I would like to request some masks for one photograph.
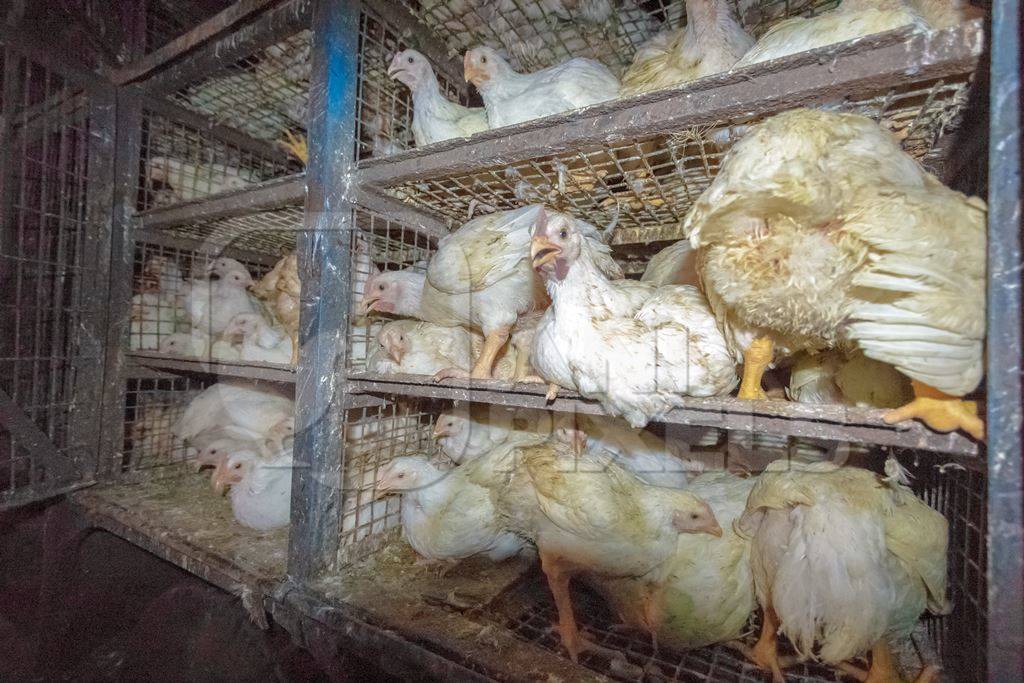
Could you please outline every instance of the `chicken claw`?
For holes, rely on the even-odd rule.
[[[445,368],[436,372],[433,376],[432,381],[436,383],[439,383],[447,379],[454,379],[467,380],[471,378],[471,374],[467,371],[460,368],[450,367],[452,368]]]
[[[915,397],[911,402],[886,414],[883,419],[888,425],[915,418],[919,419],[932,429],[941,432],[949,432],[957,429],[961,429],[979,441],[984,440],[985,425],[982,419],[978,417],[978,407],[975,402],[956,399],[922,383],[912,380]]]
[[[278,142],[305,165],[308,165],[308,144],[304,135],[294,135],[291,131],[286,129],[284,132],[287,139]]]
[[[903,679],[898,675],[893,662],[891,650],[885,640],[877,642],[871,651],[871,657],[870,668],[866,671],[848,662],[840,663],[837,667],[848,675],[863,683],[903,683]],[[936,665],[926,665],[914,679],[912,683],[936,683],[941,669]]]
[[[744,352],[743,377],[737,397],[741,399],[754,400],[768,398],[761,385],[763,375],[773,357],[773,341],[766,336],[753,340]]]
[[[773,683],[784,683],[785,678],[782,672],[783,665],[778,655],[777,646],[778,618],[773,609],[769,608],[763,611],[763,620],[761,634],[756,644],[751,648],[744,643],[736,640],[727,644],[738,650],[750,661],[763,670],[771,671]]]
[[[545,395],[545,399],[546,403],[550,403],[554,401],[557,397],[558,393],[560,389],[560,386],[554,383],[549,383],[548,390]]]

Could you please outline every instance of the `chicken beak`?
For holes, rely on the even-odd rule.
[[[550,241],[547,237],[538,235],[531,240],[531,256],[532,266],[534,270],[538,270],[547,264],[555,260],[562,252],[561,247]]]
[[[720,525],[716,521],[710,526],[706,529],[706,533],[707,533],[716,537],[720,537],[723,535],[723,531]]]
[[[365,316],[372,310],[374,305],[378,300],[378,298],[373,296],[364,295],[363,299],[358,303],[356,312],[357,316]]]
[[[487,72],[475,65],[472,60],[468,52],[464,58],[464,79],[468,82],[478,87],[489,79]]]
[[[442,424],[436,423],[432,433],[432,439],[436,440],[448,435],[446,430]]]
[[[402,346],[395,344],[390,344],[387,348],[388,356],[396,363],[401,364],[404,353],[404,349]]]
[[[220,467],[212,474],[211,481],[215,494],[222,497],[227,489],[227,483],[225,480],[225,474]]]

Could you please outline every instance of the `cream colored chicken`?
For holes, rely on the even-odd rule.
[[[498,475],[489,483],[508,528],[536,542],[542,566],[557,605],[561,642],[575,662],[588,644],[580,637],[569,596],[569,580],[580,573],[605,578],[641,577],[673,557],[680,533],[703,533],[719,536],[723,533],[709,505],[689,492],[645,484],[631,473],[603,458],[594,463],[592,454],[575,455],[569,446],[551,441],[507,450],[507,461],[496,450],[489,458],[473,462],[479,472],[490,466]]]
[[[624,417],[633,427],[642,427],[682,404],[683,396],[710,396],[728,393],[737,383],[734,362],[703,296],[695,288],[684,286],[656,287],[637,282],[609,280],[596,264],[608,254],[607,246],[583,239],[587,224],[567,215],[539,213],[531,249],[534,267],[542,272],[552,303],[543,319],[534,344],[531,360],[540,377],[552,384],[578,391],[583,395],[600,401],[608,414]]]
[[[548,436],[552,430],[552,412],[522,408],[514,409],[485,404],[473,403],[468,406],[462,405],[438,415],[432,435],[445,455],[453,461],[460,464],[474,460],[505,444],[525,441]]]
[[[811,404],[839,404],[863,407],[886,408],[896,408],[912,400],[913,394],[910,381],[890,365],[865,357],[862,353],[846,354],[835,351],[824,351],[817,354],[801,353],[791,369],[790,380],[786,393],[791,400]]]
[[[253,294],[269,303],[275,316],[291,339],[291,365],[296,365],[298,361],[299,344],[298,333],[301,286],[297,268],[297,256],[293,252],[279,260],[272,270],[250,289]]]
[[[744,369],[740,398],[764,398],[760,379],[776,353],[841,347],[859,350],[869,358],[890,364],[913,381],[916,400],[887,414],[888,423],[919,418],[938,431],[961,429],[980,439],[985,429],[974,403],[956,398],[972,392],[980,383],[985,323],[985,202],[948,189],[899,148],[892,136],[866,117],[799,108],[754,125],[728,153],[714,182],[700,197],[683,223],[694,247],[699,249],[703,288],[732,348],[743,351]]]
[[[735,66],[741,67],[877,33],[908,27],[920,30],[931,28],[946,28],[964,19],[964,9],[960,0],[843,0],[838,8],[812,17],[793,17],[774,24]]]
[[[648,282],[656,286],[671,285],[690,285],[696,287],[700,287],[700,280],[697,270],[697,254],[687,240],[681,240],[661,250],[651,258],[641,278],[641,282]]]
[[[892,640],[908,636],[925,609],[943,615],[951,609],[946,597],[948,525],[946,519],[915,496],[893,476],[883,478],[867,470],[824,463],[801,465],[782,460],[771,464],[751,492],[737,529],[752,539],[751,562],[757,598],[764,612],[760,640],[748,654],[755,663],[772,672],[775,683],[784,681],[776,648],[777,633],[784,633],[801,656],[839,666],[870,649],[872,655],[868,681],[899,681],[890,650]],[[918,681],[934,680],[937,671],[929,666]]]
[[[747,51],[754,43],[753,39],[747,34],[734,16],[731,3],[726,0],[686,0],[686,27],[660,33],[639,48],[633,58],[633,62],[622,78],[622,95],[626,96],[676,86],[710,75],[729,70]]]

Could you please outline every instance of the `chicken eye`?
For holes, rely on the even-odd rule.
[[[568,237],[568,233],[566,229],[562,229],[559,233],[559,237],[562,239],[566,239]]]
[[[414,63],[414,59],[411,56],[407,58],[408,63],[410,64]]]
[[[381,283],[378,286],[379,291],[383,291],[386,289],[385,284]]]
[[[217,449],[210,449],[209,453],[212,455],[217,453],[218,452]]]
[[[691,513],[691,518],[692,520],[696,520],[699,519],[699,515],[695,513]]]
[[[236,463],[232,465],[233,469],[240,469],[241,467],[241,463]]]
[[[486,56],[481,56],[481,63],[485,64],[487,63],[487,59]]]
[[[400,479],[405,477],[405,474],[403,473],[399,473],[396,477]]]

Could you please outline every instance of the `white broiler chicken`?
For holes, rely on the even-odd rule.
[[[235,383],[221,382],[209,387],[192,399],[185,411],[171,429],[175,436],[189,442],[201,433],[209,429],[218,427],[228,430],[230,436],[252,439],[267,439],[280,443],[294,433],[294,402],[278,393],[240,382]]]
[[[193,330],[189,332],[182,332],[173,334],[163,338],[160,343],[159,348],[160,353],[168,355],[204,359],[210,357],[210,351],[211,341],[209,336],[199,330]]]
[[[776,648],[777,633],[784,632],[800,656],[836,665],[871,650],[870,681],[897,681],[890,647],[892,640],[908,636],[925,610],[944,615],[951,609],[946,597],[948,526],[946,519],[915,496],[911,490],[889,477],[884,478],[867,470],[824,463],[800,465],[781,460],[770,464],[751,492],[737,530],[752,539],[751,562],[757,598],[764,612],[760,640],[747,654],[757,665],[772,672],[776,683],[784,680]],[[933,680],[937,671],[929,666],[918,681]]]
[[[214,489],[219,495],[230,488],[229,496],[235,520],[244,526],[259,531],[268,531],[287,526],[290,521],[291,479],[293,464],[293,456],[290,448],[285,448],[266,458],[252,450],[240,450],[221,460],[211,478]]]
[[[726,0],[686,0],[686,27],[660,33],[639,48],[633,58],[633,62],[622,77],[622,95],[627,96],[675,86],[728,70],[733,67],[755,42],[744,30],[733,14],[732,4]]]
[[[705,467],[698,461],[681,458],[664,440],[645,430],[631,427],[623,420],[612,418],[595,419],[583,414],[556,414],[554,429],[555,438],[572,446],[577,453],[588,451],[595,454],[607,454],[614,458],[615,462],[648,484],[679,489],[687,488],[691,478],[697,476]]]
[[[564,214],[540,213],[534,230],[531,252],[534,267],[543,273],[552,302],[536,336],[531,362],[541,377],[555,385],[575,390],[589,398],[599,400],[610,415],[625,417],[632,427],[642,427],[683,403],[683,396],[712,396],[728,393],[737,382],[734,360],[703,296],[694,288],[686,286],[647,287],[635,281],[626,286],[608,279],[596,265],[597,259],[608,256],[606,246],[583,239],[586,224]]]
[[[870,119],[856,115],[797,108],[754,125],[727,153],[712,185],[698,199],[682,226],[700,253],[703,288],[733,350],[743,351],[744,369],[740,398],[764,398],[761,377],[776,355],[833,348],[860,351],[869,358],[892,365],[913,381],[916,400],[886,415],[887,423],[918,418],[939,432],[961,428],[979,439],[985,430],[974,403],[956,399],[975,390],[981,380],[985,320],[985,202],[948,189],[902,150],[894,138]]]
[[[413,107],[412,131],[417,147],[422,147],[448,139],[468,137],[489,128],[484,108],[469,108],[450,101],[442,94],[437,78],[428,60],[420,53],[411,49],[397,53],[389,65],[388,75],[406,85],[412,93]]]
[[[557,606],[561,641],[575,662],[586,645],[578,633],[569,593],[569,582],[576,574],[611,579],[643,576],[655,570],[674,556],[680,533],[705,533],[719,536],[723,533],[708,504],[687,491],[648,485],[623,468],[587,453],[577,457],[567,445],[553,441],[509,450],[507,457],[500,450],[460,468],[475,467],[479,472],[488,468],[497,473],[489,485],[509,528],[535,541],[542,565]]]
[[[605,66],[593,60],[577,57],[558,65],[529,74],[517,73],[493,48],[477,47],[466,52],[464,59],[464,77],[478,89],[484,102],[489,127],[493,129],[581,108],[614,99],[619,96],[619,82]]]
[[[791,17],[773,25],[742,58],[735,66],[741,67],[869,35],[906,27],[928,29],[924,19],[900,0],[843,0],[838,8],[812,17]]]
[[[242,313],[233,317],[221,336],[238,347],[240,361],[246,361],[287,365],[291,363],[293,356],[292,339],[282,330],[274,327],[259,313]]]
[[[254,283],[248,271],[232,270],[219,279],[201,280],[193,280],[187,300],[187,310],[193,327],[212,337],[220,336],[227,327],[232,318],[240,314],[253,314],[258,313],[256,305],[246,289]]]
[[[473,403],[439,414],[432,434],[444,454],[455,463],[462,464],[476,459],[505,444],[515,444],[548,437],[552,429],[552,412],[522,408],[514,409],[491,405]]]
[[[693,249],[688,240],[682,240],[663,249],[652,257],[641,277],[641,281],[650,283],[656,286],[671,285],[690,285],[696,287],[700,287],[700,279],[697,270],[697,252]]]
[[[210,163],[198,164],[167,156],[158,156],[147,159],[146,168],[147,177],[150,184],[156,183],[162,185],[162,191],[156,193],[158,204],[188,201],[214,194],[249,187],[261,180],[256,172],[219,163]]]
[[[177,332],[178,322],[183,313],[175,303],[174,298],[166,298],[160,294],[145,292],[132,296],[129,338],[129,350],[158,350],[163,340]]]
[[[377,333],[379,352],[372,353],[368,366],[370,371],[391,374],[407,374],[432,375],[444,369],[454,367],[467,371],[471,367],[473,340],[470,331],[461,327],[445,327],[415,320],[399,320],[385,324]]]
[[[786,393],[791,400],[811,404],[837,404],[863,407],[886,408],[896,408],[912,400],[913,392],[909,380],[890,365],[865,357],[861,352],[850,355],[835,351],[824,351],[817,354],[800,354],[791,369],[790,380]]]
[[[487,489],[471,481],[468,469],[440,470],[424,456],[406,456],[394,459],[380,470],[375,486],[379,494],[398,493],[402,495],[401,513],[403,536],[417,553],[428,560],[455,561],[478,554],[484,554],[495,562],[514,556],[524,545],[524,540],[503,528]]]

